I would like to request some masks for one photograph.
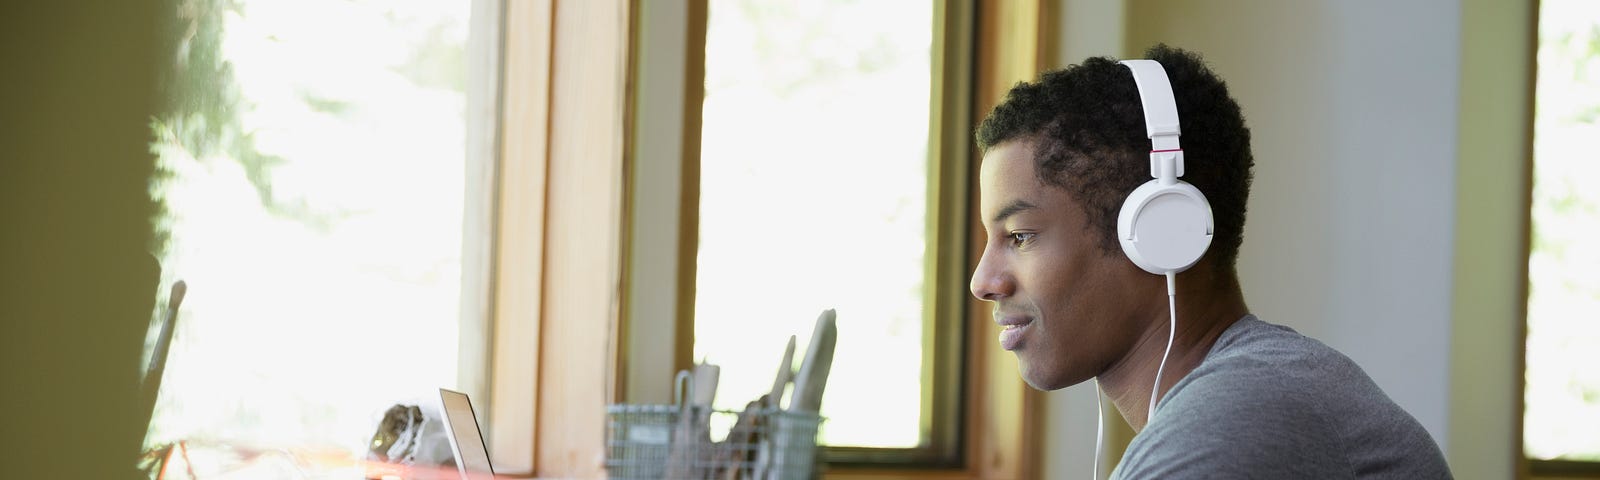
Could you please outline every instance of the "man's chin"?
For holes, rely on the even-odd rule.
[[[1034,389],[1044,391],[1052,391],[1066,388],[1084,382],[1087,378],[1073,380],[1071,376],[1058,371],[1031,365],[1019,356],[1018,361],[1019,371],[1024,382]]]
[[[1037,368],[1031,368],[1022,363],[1019,358],[1019,367],[1021,376],[1025,383],[1037,390],[1050,391],[1059,389],[1069,385],[1064,385],[1053,375],[1049,375],[1042,372]]]

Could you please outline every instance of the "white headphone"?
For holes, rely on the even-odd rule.
[[[1198,189],[1176,178],[1184,175],[1184,155],[1179,145],[1180,127],[1171,86],[1163,67],[1154,60],[1125,60],[1118,63],[1130,68],[1136,82],[1143,108],[1148,136],[1151,140],[1150,169],[1153,179],[1130,192],[1120,211],[1118,221],[1118,237],[1124,252],[1132,262],[1148,272],[1159,275],[1179,273],[1194,265],[1208,249],[1213,237],[1213,217],[1208,201]]]
[[[1153,420],[1162,376],[1176,328],[1175,275],[1196,264],[1209,247],[1213,237],[1214,221],[1208,201],[1196,187],[1176,179],[1184,174],[1184,156],[1179,144],[1180,126],[1170,82],[1163,67],[1154,60],[1122,60],[1120,64],[1128,67],[1132,73],[1140,95],[1148,136],[1151,140],[1150,171],[1153,178],[1130,193],[1119,212],[1118,237],[1124,252],[1132,262],[1147,272],[1166,276],[1170,314],[1169,335],[1148,403],[1147,422]],[[1097,410],[1097,430],[1093,476],[1099,479],[1099,463],[1103,437],[1104,412],[1100,405],[1101,394],[1096,380]]]

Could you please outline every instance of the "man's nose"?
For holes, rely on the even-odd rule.
[[[1009,274],[1003,263],[992,256],[990,251],[986,248],[974,272],[969,284],[970,291],[978,299],[988,301],[996,301],[1013,293],[1014,286]]]

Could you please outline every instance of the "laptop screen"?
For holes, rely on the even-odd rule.
[[[446,427],[450,435],[450,441],[462,479],[469,480],[484,478],[491,478],[493,474],[492,466],[468,396],[462,393],[441,388],[440,392]]]

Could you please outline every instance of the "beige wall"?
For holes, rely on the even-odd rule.
[[[0,389],[0,451],[6,455],[5,478],[135,478],[133,469],[143,433],[136,401],[144,337],[157,295],[158,271],[150,250],[150,222],[154,209],[146,190],[154,163],[147,146],[157,60],[156,2],[73,2],[7,2],[0,12],[0,57],[4,71],[0,79],[0,245],[0,329]]]
[[[1521,455],[1521,354],[1527,238],[1529,128],[1531,124],[1531,77],[1535,8],[1531,2],[1492,0],[1463,0],[1462,5],[1461,63],[1459,103],[1456,219],[1452,307],[1449,433],[1449,460],[1459,478],[1510,478]]]

